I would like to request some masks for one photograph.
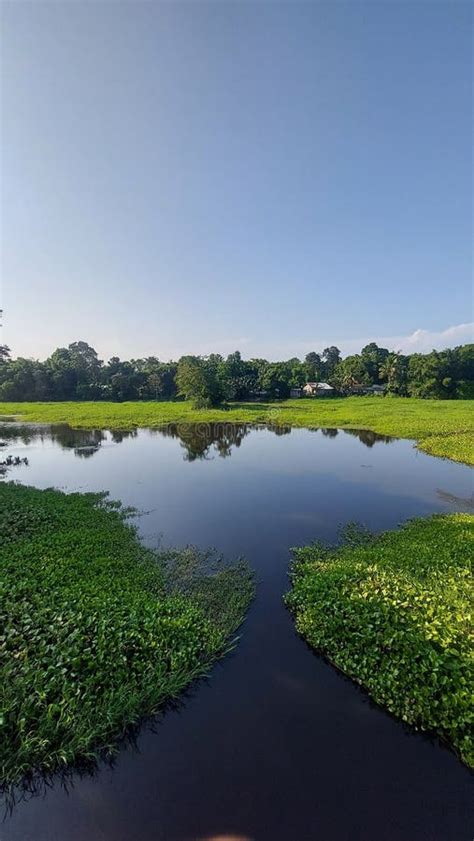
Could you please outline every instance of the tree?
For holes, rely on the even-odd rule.
[[[289,388],[299,388],[303,386],[307,380],[306,365],[302,363],[299,359],[295,357],[284,363],[287,371],[288,383]]]
[[[159,372],[153,372],[147,375],[147,385],[148,389],[153,395],[155,400],[157,401],[162,391],[163,383],[162,377]]]
[[[5,364],[5,375],[0,386],[0,394],[2,399],[16,401],[30,401],[48,399],[51,395],[50,383],[42,363],[29,359],[20,357]]]
[[[370,384],[380,384],[379,373],[380,367],[389,354],[389,351],[385,348],[381,348],[374,342],[367,344],[362,350],[360,354],[367,372]]]
[[[365,346],[360,353],[341,359],[339,349],[334,346],[326,347],[321,356],[312,350],[302,363],[296,356],[286,361],[271,363],[264,359],[244,360],[238,350],[225,359],[216,353],[207,357],[183,356],[179,363],[172,361],[164,363],[154,356],[123,361],[118,357],[112,357],[104,366],[93,347],[86,342],[80,341],[56,349],[46,361],[19,358],[11,359],[5,346],[0,347],[0,400],[128,400],[173,399],[178,392],[201,405],[215,405],[226,399],[243,401],[258,390],[267,391],[272,398],[286,398],[292,388],[301,387],[305,381],[325,380],[344,391],[357,384],[385,383],[388,392],[401,395],[447,399],[474,399],[474,344],[409,356],[391,352],[373,342]]]
[[[456,373],[457,384],[456,397],[464,399],[474,399],[474,344],[469,344],[455,348],[457,358]]]
[[[322,379],[323,371],[323,364],[319,353],[312,351],[307,354],[305,358],[305,369],[306,381],[313,382],[317,382]]]
[[[351,389],[354,385],[370,385],[370,380],[364,362],[361,355],[356,354],[347,357],[339,362],[334,371],[332,377],[333,383],[339,388],[344,391]]]
[[[243,360],[239,351],[236,351],[229,355],[221,367],[221,376],[225,393],[227,399],[234,400],[243,400],[249,397],[252,391],[256,389],[258,376],[258,371],[255,365],[251,362]]]
[[[324,362],[323,370],[322,372],[325,379],[330,381],[341,358],[340,351],[336,346],[331,346],[324,349],[322,353],[322,358]]]
[[[56,399],[65,400],[74,400],[76,397],[76,392],[78,379],[77,375],[70,352],[67,348],[57,348],[46,361],[45,364],[50,374]]]
[[[284,398],[289,396],[290,390],[290,381],[291,373],[286,364],[281,362],[267,363],[265,368],[260,372],[259,383],[261,389],[269,393],[272,398]]]
[[[379,365],[379,380],[387,383],[387,392],[402,395],[406,395],[407,387],[407,368],[408,362],[407,357],[403,356],[398,352],[392,352],[387,355]]]
[[[181,358],[178,363],[176,379],[178,394],[188,400],[192,400],[195,407],[200,408],[219,404],[223,398],[223,390],[219,375],[219,366],[222,361],[220,357],[213,355],[207,358],[192,356],[186,356]]]
[[[434,350],[429,354],[414,354],[409,358],[408,371],[408,392],[410,396],[422,397],[447,398],[455,396],[456,386],[456,381],[453,376],[453,360],[451,354],[445,351],[441,353]]]

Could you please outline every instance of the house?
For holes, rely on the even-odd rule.
[[[302,395],[302,389],[300,388],[291,388],[290,391],[290,398],[300,398]]]
[[[306,396],[329,396],[334,393],[334,388],[327,383],[308,382],[303,387],[303,391]]]
[[[385,392],[385,385],[367,385],[354,383],[350,388],[349,391],[350,394],[377,395],[383,395]]]
[[[348,389],[348,393],[354,395],[367,393],[368,386],[364,384],[355,383],[353,382]]]
[[[375,395],[382,395],[385,393],[386,387],[385,385],[373,385],[371,386],[370,386],[367,393],[369,393]]]
[[[269,392],[265,390],[251,390],[248,400],[255,402],[262,401],[266,401],[269,396]]]

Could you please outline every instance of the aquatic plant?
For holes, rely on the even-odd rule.
[[[294,550],[294,562],[291,569],[292,588],[285,599],[294,615],[297,629],[309,644],[366,689],[374,700],[414,727],[436,732],[453,747],[468,765],[474,766],[473,701],[474,671],[472,617],[474,590],[472,572],[474,529],[474,515],[453,514],[413,520],[397,531],[389,531],[371,540],[356,540],[337,548],[329,548],[316,544]]]
[[[67,423],[77,428],[114,429],[133,429],[137,427],[157,427],[172,423],[270,423],[277,427],[319,427],[368,429],[381,434],[417,440],[419,448],[433,454],[474,465],[474,400],[435,400],[394,397],[380,397],[319,398],[278,401],[270,403],[233,403],[209,409],[195,409],[190,402],[66,402],[44,403],[0,403],[0,416],[18,415],[25,421],[36,421],[52,423]]]
[[[130,512],[99,494],[69,494],[6,483],[0,485],[0,773],[3,786],[19,783],[39,772],[48,773],[71,764],[94,761],[99,754],[115,751],[117,743],[141,718],[158,712],[196,677],[206,674],[214,660],[233,647],[237,630],[255,591],[252,573],[243,561],[230,565],[191,548],[181,551],[154,552],[142,545],[128,519]]]

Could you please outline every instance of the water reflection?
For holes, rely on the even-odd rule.
[[[111,430],[110,433],[111,439],[113,443],[120,443],[127,439],[136,438],[138,433],[138,429],[133,429],[129,430]]]
[[[370,430],[362,429],[345,429],[342,430],[345,434],[357,437],[359,441],[369,448],[373,447],[375,443],[382,442],[380,443],[391,444],[395,439],[392,437],[376,433]]]
[[[4,459],[0,461],[0,476],[5,475],[8,469],[12,467],[17,467],[22,465],[27,466],[29,462],[27,457],[22,457],[9,455]]]
[[[330,438],[334,438],[337,437],[338,433],[338,429],[336,428],[322,428],[321,431],[323,435]]]
[[[234,448],[239,448],[252,429],[265,429],[277,436],[291,435],[292,427],[273,424],[261,425],[226,423],[220,423],[190,423],[172,424],[148,431],[158,436],[177,439],[184,450],[184,460],[189,461],[212,458],[214,453],[223,458],[230,457]],[[20,443],[26,446],[36,442],[52,441],[64,449],[72,450],[77,457],[87,459],[99,452],[104,442],[108,440],[117,445],[127,439],[137,437],[137,429],[123,430],[75,429],[66,424],[21,424],[0,422],[0,445]],[[367,430],[361,430],[329,428],[312,428],[311,432],[320,433],[327,438],[332,439],[336,438],[340,432],[357,437],[361,443],[370,448],[377,442],[390,443],[395,439]]]
[[[17,424],[0,422],[0,446],[5,447],[8,443],[13,444],[21,443],[26,446],[36,442],[52,441],[64,449],[73,450],[75,455],[81,458],[87,458],[98,452],[103,443],[110,435],[110,440],[114,443],[120,443],[127,438],[137,437],[137,430],[112,430],[108,432],[97,429],[75,429],[66,424]]]
[[[28,803],[18,802],[0,831],[2,841],[69,841],[134,839],[160,841],[245,837],[268,841],[311,838],[338,841],[352,837],[355,824],[363,827],[364,838],[445,840],[467,838],[471,780],[456,758],[419,733],[408,736],[402,726],[368,702],[365,696],[301,644],[281,598],[288,589],[289,548],[317,540],[333,545],[345,523],[360,522],[373,531],[392,528],[412,517],[468,508],[471,489],[470,468],[417,453],[409,441],[398,441],[363,430],[306,430],[272,425],[265,428],[241,424],[185,425],[120,433],[74,430],[66,426],[0,427],[0,439],[6,440],[0,459],[10,454],[29,457],[30,467],[12,469],[11,477],[40,488],[55,486],[68,491],[109,491],[112,497],[145,514],[134,521],[146,545],[215,547],[218,554],[247,557],[258,575],[258,592],[235,652],[214,669],[209,683],[201,682],[169,714],[137,732],[136,749],[121,750],[115,764],[43,781]],[[92,448],[90,457],[80,457],[84,446]],[[33,443],[28,450],[19,436]]]
[[[196,424],[173,424],[156,431],[160,436],[178,439],[185,452],[184,457],[185,461],[193,461],[197,459],[207,459],[211,457],[211,451],[214,450],[220,457],[225,458],[231,455],[233,447],[240,447],[243,440],[250,432],[251,428],[248,424],[239,424],[221,423],[217,424],[207,423],[198,423]]]
[[[332,439],[336,438],[341,433],[358,438],[358,440],[368,448],[372,448],[377,443],[391,444],[397,439],[390,436],[384,435],[365,429],[346,429],[313,427],[307,430],[311,432],[320,432],[324,437]],[[288,431],[292,431],[290,427]]]

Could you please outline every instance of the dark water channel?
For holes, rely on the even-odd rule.
[[[199,682],[178,710],[168,712],[156,727],[143,727],[135,748],[123,747],[113,768],[102,764],[94,776],[74,776],[67,791],[59,779],[43,794],[18,803],[0,828],[1,841],[189,841],[196,839],[252,839],[256,841],[466,841],[473,839],[472,776],[451,753],[436,740],[413,732],[373,705],[364,693],[310,651],[294,632],[292,620],[281,602],[288,585],[289,548],[313,540],[336,541],[342,525],[356,520],[375,530],[393,527],[410,517],[441,511],[472,510],[471,469],[419,453],[410,442],[387,439],[367,432],[252,429],[244,426],[173,428],[129,434],[91,431],[75,432],[68,427],[20,427],[10,424],[0,427],[0,438],[7,442],[0,455],[27,456],[29,464],[11,468],[7,477],[43,488],[53,485],[68,490],[109,490],[111,495],[146,512],[137,523],[148,544],[213,546],[230,557],[244,554],[259,573],[258,595],[242,631],[238,649],[215,667],[208,682]]]

